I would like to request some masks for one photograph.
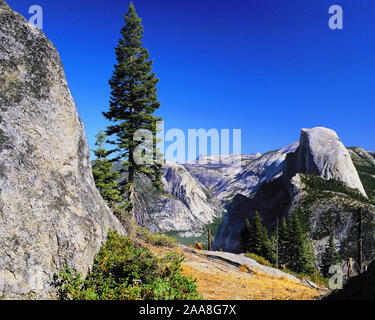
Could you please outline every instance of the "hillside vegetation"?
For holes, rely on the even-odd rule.
[[[351,151],[351,156],[354,164],[357,170],[364,188],[366,192],[369,197],[375,199],[375,159],[370,152],[365,157],[361,151],[363,150],[360,148],[349,148]]]
[[[55,277],[54,285],[58,288],[60,299],[66,300],[184,300],[200,299],[195,282],[192,276],[183,274],[181,264],[184,260],[183,256],[173,250],[162,256],[157,256],[150,250],[128,237],[120,236],[115,232],[109,232],[107,240],[95,258],[92,270],[85,279],[73,270],[66,269]],[[164,237],[157,242],[156,236],[146,239],[152,243],[164,243]]]
[[[363,241],[364,255],[365,259],[369,261],[374,258],[374,254],[373,249],[375,244],[373,236],[375,232],[375,221],[374,217],[375,209],[375,198],[372,196],[370,184],[364,184],[366,192],[370,198],[366,198],[355,189],[350,189],[341,182],[336,180],[324,180],[315,175],[301,175],[301,181],[303,182],[306,193],[294,206],[301,208],[311,221],[310,233],[313,240],[323,243],[317,246],[319,252],[318,257],[322,253],[320,248],[324,248],[325,239],[331,235],[341,238],[340,242],[340,255],[341,259],[346,259],[350,257],[356,257],[357,251],[357,241],[358,235],[357,224],[358,211],[360,207],[364,208],[363,221],[364,243]],[[366,166],[366,168],[371,168],[371,166]],[[372,182],[371,176],[369,181]]]

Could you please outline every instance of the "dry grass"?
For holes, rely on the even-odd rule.
[[[183,264],[183,271],[185,275],[192,274],[197,280],[198,289],[203,298],[209,300],[311,300],[319,298],[319,292],[304,285],[285,278],[279,278],[267,276],[257,273],[245,266],[238,268],[220,260],[208,259],[204,254],[196,254],[179,249],[176,249],[184,254],[186,260]],[[171,249],[163,247],[150,247],[156,254],[160,255]]]

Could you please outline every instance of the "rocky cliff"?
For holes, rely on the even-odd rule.
[[[159,192],[153,188],[149,180],[143,176],[138,177],[137,190],[136,222],[151,231],[160,232],[181,231],[180,235],[193,236],[198,236],[205,232],[203,228],[221,218],[225,211],[224,207],[229,204],[235,195],[240,194],[246,196],[254,194],[263,183],[271,180],[281,175],[286,156],[289,152],[293,152],[298,148],[298,143],[294,143],[284,148],[263,154],[241,155],[241,167],[239,171],[232,155],[218,157],[214,156],[202,156],[194,162],[183,164],[166,163],[162,180],[165,192]]]
[[[85,275],[91,265],[94,256],[106,238],[108,229],[114,229],[121,233],[125,232],[119,222],[112,214],[96,190],[91,171],[89,152],[84,130],[66,82],[62,65],[56,49],[40,30],[30,24],[1,0],[0,1],[0,211],[0,298],[31,299],[55,298],[54,288],[50,285],[54,274],[66,265]]]
[[[334,235],[343,257],[355,255],[356,220],[356,214],[359,207],[365,207],[366,251],[367,259],[371,254],[371,249],[374,242],[375,220],[375,198],[368,198],[365,194],[372,194],[375,189],[375,167],[373,163],[371,154],[360,148],[345,149],[335,133],[331,130],[323,128],[316,128],[308,130],[303,128],[298,148],[287,155],[282,174],[269,181],[262,184],[255,195],[251,198],[237,195],[228,207],[228,211],[223,220],[214,243],[214,249],[235,252],[239,252],[240,231],[243,227],[246,219],[252,220],[255,210],[259,212],[270,232],[275,229],[277,219],[287,218],[297,210],[302,212],[311,222],[311,236],[314,242],[318,259],[330,234]]]
[[[136,195],[136,207],[135,214],[137,223],[141,226],[155,232],[170,232],[177,231],[177,234],[183,237],[191,237],[195,238],[206,233],[204,229],[208,224],[217,224],[225,212],[224,207],[229,204],[235,195],[240,194],[247,196],[254,194],[263,183],[271,180],[281,175],[286,156],[290,152],[294,152],[298,146],[298,142],[278,150],[268,152],[264,154],[243,155],[239,158],[232,155],[222,156],[202,156],[196,161],[183,164],[166,163],[162,180],[165,192],[161,192],[152,187],[151,182],[144,176],[139,176],[137,180]],[[115,170],[119,169],[121,163],[116,163]],[[240,159],[241,166],[239,171],[237,163]]]
[[[283,176],[287,185],[289,180],[298,173],[311,174],[318,174],[323,180],[328,180],[332,179],[342,181],[347,187],[358,190],[363,196],[367,196],[355,167],[349,153],[334,131],[326,128],[318,127],[311,129],[302,129],[300,139],[299,146],[296,152],[289,154],[287,158],[286,164],[283,170]]]
[[[217,218],[221,218],[224,212],[224,209],[219,200],[212,196],[209,190],[198,181],[181,165],[167,162],[164,167],[164,173],[162,179],[164,192],[161,192],[152,187],[151,182],[146,177],[142,176],[138,177],[136,189],[137,203],[135,215],[137,223],[142,226],[147,228],[151,231],[157,232],[180,231],[188,231],[196,233],[200,231],[206,224],[210,224]]]
[[[268,152],[264,154],[241,155],[241,170],[237,169],[231,155],[222,157],[220,161],[212,156],[206,156],[203,162],[199,161],[196,163],[188,163],[184,165],[187,170],[206,187],[210,190],[215,197],[221,201],[224,205],[230,203],[236,194],[241,194],[245,196],[249,196],[255,193],[263,183],[271,180],[281,175],[283,168],[285,159],[287,154],[295,151],[298,146],[298,141],[282,149]]]

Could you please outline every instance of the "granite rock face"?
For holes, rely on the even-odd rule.
[[[4,1],[0,0],[0,201],[0,299],[48,299],[56,297],[55,289],[50,285],[54,274],[66,266],[85,274],[93,263],[93,258],[106,238],[109,229],[117,230],[120,234],[125,234],[123,227],[107,207],[97,191],[92,177],[88,146],[83,126],[70,93],[59,56],[54,46],[40,30],[30,24],[22,17],[11,9]]]
[[[165,192],[159,192],[153,188],[148,178],[142,176],[138,177],[136,192],[137,204],[135,210],[135,216],[137,224],[154,232],[182,231],[178,234],[184,237],[193,233],[196,235],[201,234],[205,225],[213,223],[222,217],[225,209],[237,194],[248,196],[255,193],[263,183],[281,176],[285,160],[287,154],[296,150],[298,146],[298,141],[282,149],[269,152],[262,155],[258,154],[235,156],[231,155],[219,156],[201,156],[197,161],[178,164],[167,162],[164,167],[164,172],[162,180]],[[238,161],[241,161],[241,166],[238,166]],[[117,164],[117,170],[121,164]]]
[[[264,154],[242,155],[240,170],[238,170],[232,155],[222,156],[220,162],[213,156],[209,156],[204,159],[206,163],[200,161],[196,163],[186,163],[184,166],[195,178],[211,191],[213,195],[225,205],[231,202],[237,193],[245,196],[249,196],[257,192],[262,183],[272,180],[282,174],[285,160],[287,154],[296,150],[298,146],[298,141],[281,149],[268,152]]]
[[[207,224],[215,223],[222,217],[226,207],[233,199],[235,195],[240,194],[247,196],[255,193],[263,183],[281,176],[286,156],[290,152],[294,152],[298,146],[298,141],[286,147],[263,154],[257,154],[236,156],[232,155],[212,156],[201,156],[196,161],[179,164],[167,162],[164,167],[163,184],[165,192],[159,192],[153,188],[149,179],[143,176],[137,178],[135,216],[137,224],[154,232],[180,231],[178,235],[189,238],[192,233],[196,236],[206,232],[204,229]],[[117,163],[116,170],[120,168],[121,164]]]
[[[219,218],[224,214],[224,209],[219,200],[212,196],[210,191],[189,173],[183,165],[166,162],[162,179],[164,192],[157,191],[146,177],[138,177],[136,189],[137,204],[135,211],[135,218],[138,224],[154,232],[183,231],[200,231],[205,225],[213,222],[215,218]]]
[[[354,164],[348,151],[333,130],[321,127],[317,127],[310,129],[302,129],[301,133],[299,146],[296,152],[288,157],[284,171],[284,176],[287,182],[298,173],[311,174],[318,174],[322,179],[327,180],[333,179],[341,181],[350,188],[358,190],[363,196],[367,196]]]
[[[237,253],[241,252],[240,244],[241,238],[241,233],[247,218],[252,223],[255,212],[259,212],[263,220],[268,229],[272,229],[276,222],[276,219],[286,215],[290,205],[290,197],[288,191],[284,186],[282,179],[280,177],[262,184],[255,196],[251,198],[238,194],[233,200],[227,208],[227,213],[224,217],[219,229],[213,245],[213,249],[218,251],[220,250]]]

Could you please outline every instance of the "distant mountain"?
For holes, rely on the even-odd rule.
[[[235,195],[241,194],[250,196],[256,192],[262,183],[281,175],[286,155],[290,152],[297,150],[298,142],[279,150],[272,151],[262,155],[258,154],[237,156],[230,155],[224,156],[210,156],[200,157],[195,163],[178,164],[167,162],[164,167],[163,182],[164,192],[157,191],[146,176],[137,177],[135,215],[137,223],[141,226],[155,232],[171,232],[180,238],[195,238],[205,242],[206,226],[214,224],[211,228],[216,229],[226,211],[224,206],[229,204]],[[241,159],[241,167],[239,171],[235,162]],[[118,163],[115,169],[119,169]]]
[[[207,188],[196,179],[181,165],[167,162],[164,167],[164,173],[162,179],[164,190],[163,192],[156,190],[146,176],[138,176],[136,183],[136,196],[135,217],[138,224],[154,232],[160,232],[181,231],[185,236],[201,235],[205,226],[222,217],[225,211],[220,201],[215,198]]]
[[[184,165],[187,170],[205,186],[211,191],[214,196],[225,204],[229,203],[233,199],[236,194],[240,194],[249,196],[257,191],[262,183],[270,180],[278,176],[282,173],[285,157],[290,152],[294,152],[298,146],[298,143],[294,143],[282,149],[268,152],[262,155],[256,154],[247,156],[242,154],[241,159],[241,169],[238,173],[236,166],[236,161],[232,161],[233,155],[227,156],[222,156],[220,164],[216,156],[207,156],[203,159],[199,159],[196,163],[188,163]]]

